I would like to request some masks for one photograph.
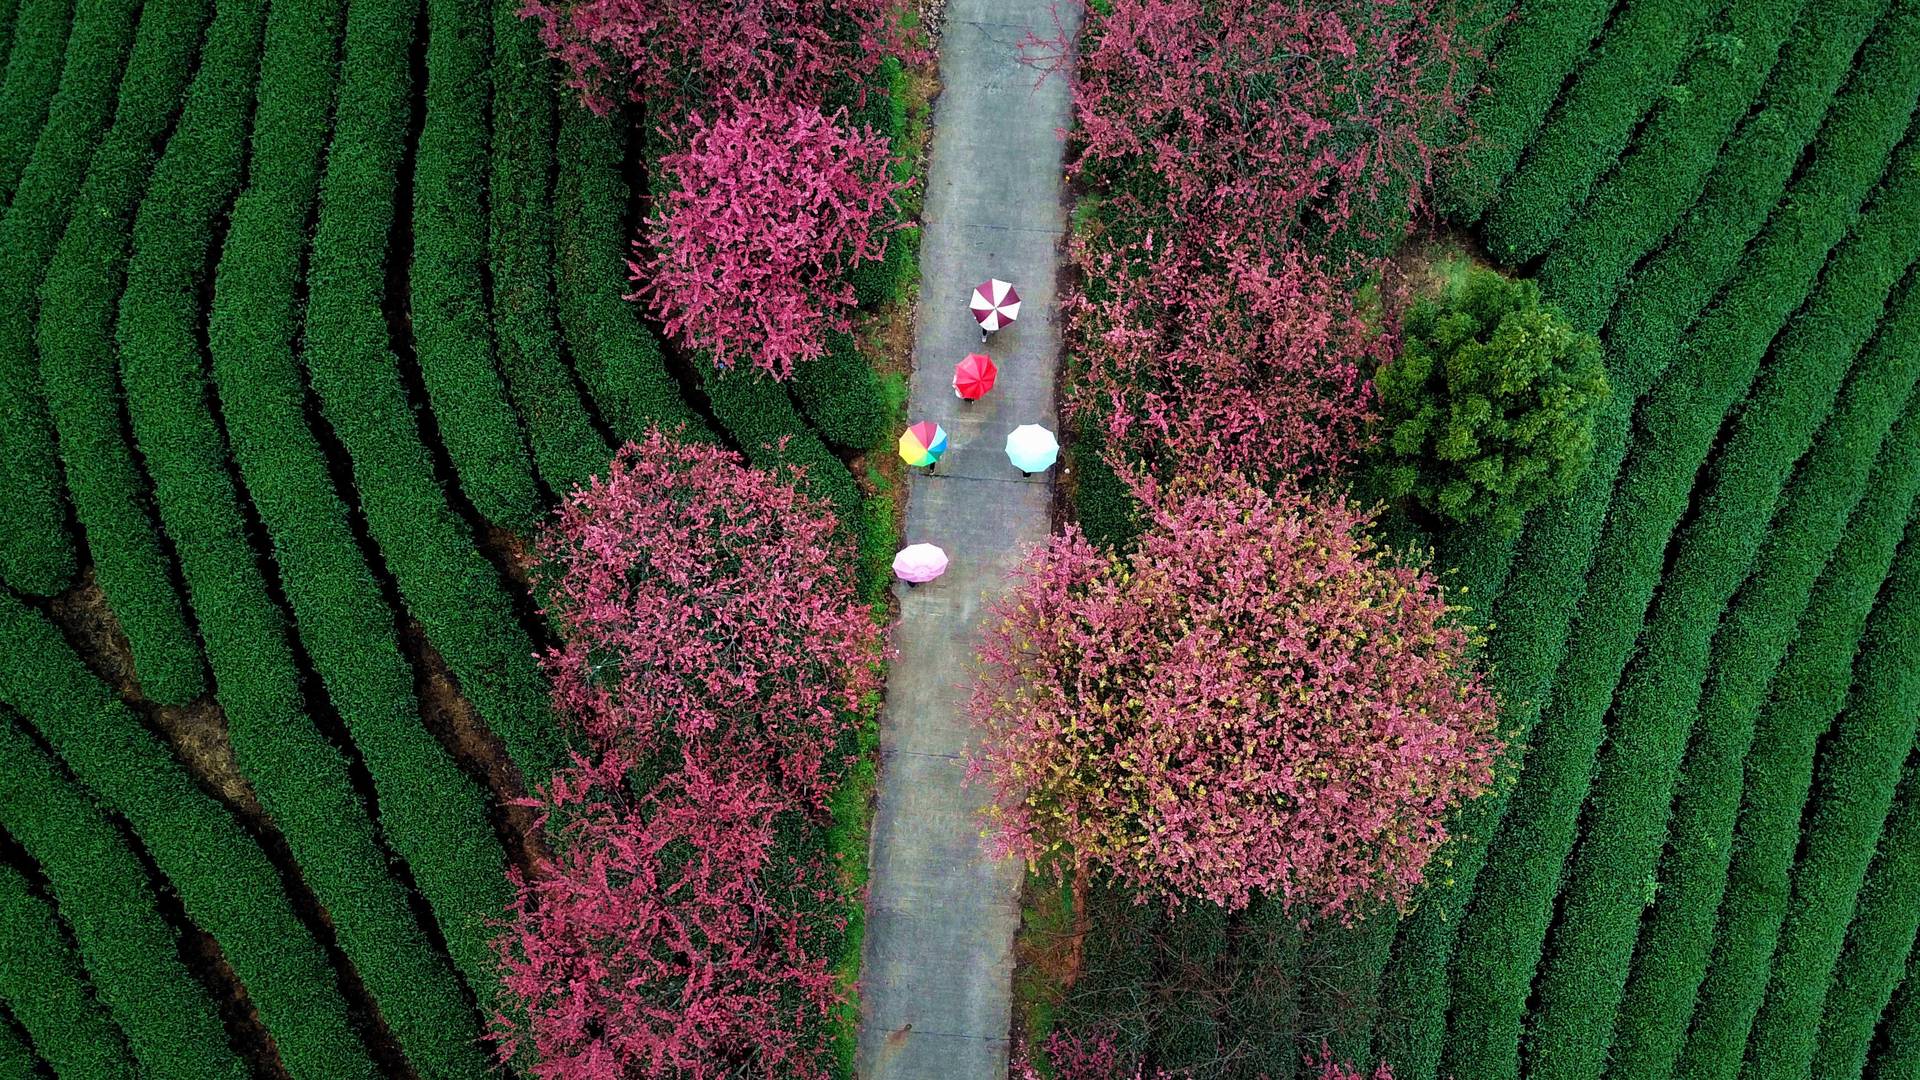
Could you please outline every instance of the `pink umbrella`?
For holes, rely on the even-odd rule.
[[[970,301],[970,310],[983,329],[983,341],[987,335],[1017,320],[1021,303],[1018,293],[1010,283],[994,278],[977,286]]]
[[[904,548],[896,554],[892,566],[894,573],[911,586],[930,581],[942,575],[948,567],[948,555],[939,547],[929,543],[918,543]]]

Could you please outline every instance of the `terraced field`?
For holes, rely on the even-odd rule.
[[[894,427],[901,380],[874,371],[886,349],[842,334],[824,371],[790,386],[672,353],[629,300],[625,244],[643,212],[654,148],[620,116],[596,117],[574,102],[515,3],[478,0],[111,0],[71,3],[0,4],[0,309],[0,753],[0,1075],[114,1076],[475,1077],[499,1073],[484,1037],[501,978],[491,943],[513,895],[508,869],[528,865],[527,817],[514,806],[567,752],[535,654],[552,639],[526,583],[528,541],[559,496],[606,467],[615,446],[657,425],[735,447],[765,466],[805,465],[803,486],[829,500],[868,558],[864,589],[877,598],[895,539],[889,480],[863,463]],[[864,855],[861,796],[788,828],[783,844]],[[895,240],[890,258],[854,282],[869,313],[903,301],[914,277],[912,243]],[[906,101],[872,93],[858,118],[906,143]]]
[[[1911,1076],[1915,912],[1902,869],[1912,858],[1916,699],[1913,570],[1920,561],[1920,398],[1913,393],[1920,366],[1920,5],[1905,0],[1603,1],[1528,5],[1486,21],[1487,67],[1467,110],[1477,132],[1438,181],[1437,208],[1491,262],[1535,278],[1578,327],[1600,333],[1614,392],[1595,429],[1594,463],[1574,495],[1533,513],[1518,536],[1458,527],[1430,536],[1463,604],[1488,630],[1486,653],[1513,749],[1496,790],[1461,811],[1444,865],[1409,916],[1275,933],[1275,913],[1157,915],[1095,886],[1079,983],[1047,1014],[1073,1027],[1112,1022],[1156,1065],[1207,1076],[1291,1075],[1301,1054],[1328,1039],[1341,1060],[1389,1063],[1400,1080]]]

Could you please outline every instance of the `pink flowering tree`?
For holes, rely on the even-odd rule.
[[[774,899],[780,892],[828,890],[821,868],[774,856],[772,818],[783,800],[750,770],[688,768],[639,801],[627,796],[618,778],[589,767],[562,772],[549,785],[542,826],[554,854],[532,879],[513,872],[519,891],[508,932],[498,941],[505,998],[493,1024],[505,1061],[538,1080],[606,1080],[753,1075],[813,1078],[828,1075],[808,1030],[842,998],[826,958],[803,947],[807,929],[795,908]]]
[[[971,707],[988,735],[972,769],[994,787],[993,833],[1004,848],[1029,860],[1099,871],[1147,896],[1207,901],[1238,910],[1260,894],[1324,916],[1351,918],[1376,901],[1403,906],[1445,834],[1445,814],[1486,787],[1499,749],[1492,695],[1469,665],[1469,633],[1449,619],[1439,584],[1424,567],[1399,564],[1366,537],[1369,516],[1337,500],[1266,492],[1238,478],[1222,477],[1147,494],[1148,526],[1131,555],[1102,553],[1071,529],[1035,551],[1012,594],[997,607]]]
[[[1068,298],[1070,329],[1084,342],[1089,364],[1067,391],[1067,416],[1101,427],[1108,448],[1164,477],[1196,465],[1217,465],[1273,484],[1338,473],[1367,444],[1374,399],[1367,373],[1392,354],[1395,337],[1364,311],[1353,290],[1326,268],[1325,262],[1294,246],[1271,256],[1256,249],[1191,249],[1175,238],[1149,238],[1149,259],[1129,268],[1132,253],[1075,242],[1074,254],[1103,287]]]
[[[868,76],[888,54],[913,53],[895,0],[638,0],[527,0],[521,15],[537,20],[545,45],[568,71],[568,85],[580,91],[589,107],[602,113],[623,99],[647,103],[658,116],[674,116],[722,96],[818,101],[823,87],[835,78]]]
[[[894,224],[894,196],[904,186],[889,175],[889,141],[869,130],[846,131],[843,111],[830,117],[813,106],[768,97],[735,101],[712,121],[696,114],[675,142],[686,147],[660,161],[671,183],[630,263],[636,293],[685,347],[711,350],[715,362],[726,367],[743,359],[784,379],[795,364],[821,356],[827,330],[846,330],[856,296],[844,273],[858,263],[884,258],[887,234]]]
[[[850,552],[828,509],[767,472],[747,468],[725,449],[682,444],[657,431],[620,452],[605,475],[569,496],[540,544],[536,580],[564,643],[544,658],[561,712],[581,728],[607,768],[664,750],[704,744],[737,756],[736,767],[765,759],[770,777],[803,802],[818,804],[836,780],[835,752],[864,696],[877,689],[878,629],[857,596]]]
[[[1038,1056],[1028,1052],[1014,1067],[1014,1080],[1100,1080],[1179,1080],[1186,1075],[1148,1067],[1121,1051],[1110,1033],[1103,1031],[1085,1034],[1056,1030],[1047,1037]],[[1392,1070],[1383,1062],[1370,1074],[1338,1062],[1324,1043],[1318,1055],[1307,1058],[1314,1080],[1394,1080]],[[1042,1059],[1051,1072],[1043,1072],[1039,1063]]]

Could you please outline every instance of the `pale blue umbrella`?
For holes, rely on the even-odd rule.
[[[1026,424],[1015,428],[1007,437],[1005,447],[1007,455],[1014,466],[1027,476],[1044,471],[1056,464],[1059,448],[1056,438],[1051,431],[1037,424]]]

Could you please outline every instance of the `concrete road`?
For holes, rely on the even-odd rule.
[[[944,578],[910,591],[897,583],[902,609],[881,729],[881,762],[863,968],[859,1074],[871,1080],[1001,1080],[1007,1075],[1013,942],[1022,869],[1016,861],[989,858],[980,836],[984,788],[962,784],[966,758],[978,735],[964,712],[974,646],[988,602],[1002,593],[1024,547],[1045,539],[1050,527],[1051,474],[1023,478],[1004,457],[1004,435],[1022,422],[1057,428],[1052,396],[1058,348],[1054,288],[1058,243],[1065,228],[1060,130],[1068,123],[1068,87],[1060,76],[1035,87],[1035,72],[1018,64],[1016,45],[1030,26],[1044,37],[1054,28],[1049,0],[948,0],[922,234],[922,280],[909,410],[912,420],[934,419],[948,430],[951,447],[934,476],[916,471],[909,483],[905,542],[937,542],[953,560]],[[966,304],[973,286],[993,275],[1015,283],[1024,301],[1020,321],[994,335],[986,350],[1001,368],[997,389],[980,402],[963,404],[951,392],[952,365],[982,345]],[[1069,0],[1060,4],[1063,21],[1077,14]]]

